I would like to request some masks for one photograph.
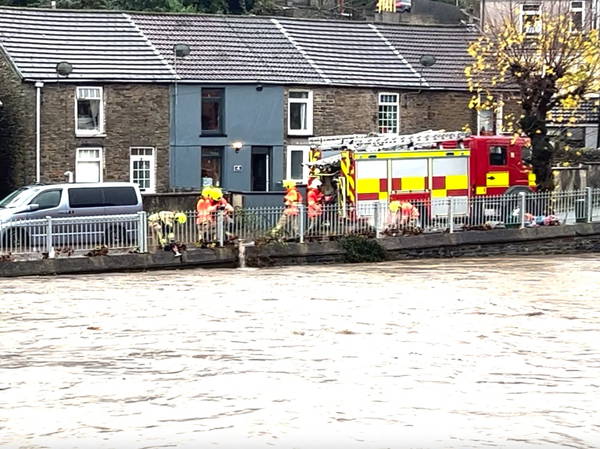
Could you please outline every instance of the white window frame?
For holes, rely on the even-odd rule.
[[[104,101],[103,88],[99,86],[76,86],[75,101],[75,109],[74,113],[75,117],[75,133],[77,137],[104,136]],[[100,102],[98,122],[98,129],[88,130],[83,130],[78,128],[78,102],[80,98],[80,92],[84,89],[98,89],[100,96]],[[80,99],[86,99],[85,97]]]
[[[95,162],[95,161],[99,162],[99,182],[103,182],[104,158],[104,153],[102,147],[80,147],[76,149],[75,174],[75,182],[90,182],[88,181],[83,181],[79,180],[79,173],[78,169],[79,163],[84,161],[89,162]],[[99,155],[97,159],[82,159],[79,152],[83,150],[99,150]]]
[[[396,130],[392,133],[399,133],[400,127],[400,94],[393,92],[380,92],[378,94],[377,117],[377,126],[378,132],[382,133],[381,119],[379,110],[382,105],[389,106],[396,106],[396,122],[395,126]],[[393,96],[397,99],[394,102],[382,101],[382,99],[385,96]]]
[[[313,135],[313,93],[311,90],[301,89],[292,89],[288,91],[288,111],[287,115],[288,131],[288,135],[299,136],[309,136]],[[305,103],[307,108],[306,129],[302,130],[295,129],[291,129],[291,105],[297,103]],[[289,94],[292,92],[297,92],[308,93],[308,98],[292,98]]]
[[[584,30],[585,22],[585,16],[586,2],[583,0],[570,0],[569,3],[569,13],[571,17],[572,22],[572,14],[577,12],[581,12],[581,23],[579,24],[579,28],[576,27],[570,31],[576,32]],[[575,3],[580,3],[582,6],[575,7],[572,5]]]
[[[135,146],[130,148],[129,155],[130,153],[130,182],[135,183],[134,176],[134,160],[141,161],[150,161],[150,186],[142,190],[141,186],[139,190],[143,193],[156,193],[156,151],[154,147]],[[133,155],[133,150],[150,150],[151,154],[137,155]]]
[[[483,111],[490,112],[492,113],[490,122],[492,126],[495,135],[502,135],[504,131],[503,128],[503,114],[504,116],[502,96],[496,98],[497,102],[496,108],[493,109],[477,110],[477,129],[476,134],[481,136],[482,116]]]
[[[306,164],[308,161],[308,157],[310,149],[310,145],[287,145],[286,152],[286,179],[292,179],[295,181],[300,182],[306,184],[308,181],[309,170]],[[292,178],[292,151],[301,151],[303,155],[302,160],[302,179]]]
[[[524,34],[528,36],[534,36],[539,34],[542,30],[542,4],[525,3],[521,5],[520,13],[520,17],[521,29]],[[531,31],[525,30],[525,18],[528,16],[535,16],[539,17],[538,27],[536,27]],[[526,10],[526,8],[531,8],[536,6],[537,11],[530,10]]]

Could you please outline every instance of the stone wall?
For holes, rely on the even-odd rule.
[[[168,172],[169,155],[169,91],[167,86],[144,84],[109,84],[103,86],[105,126],[105,137],[83,138],[75,136],[75,84],[46,84],[43,89],[42,128],[42,182],[60,182],[65,180],[64,172],[68,170],[75,172],[76,149],[82,147],[102,147],[104,162],[103,181],[130,181],[130,147],[155,147],[157,191],[167,191],[169,183]]]
[[[35,181],[35,87],[31,84],[24,84],[0,51],[0,100],[4,105],[0,108],[0,196],[4,196],[17,186],[27,184]]]
[[[383,92],[398,93],[400,101],[400,133],[411,133],[429,129],[460,130],[466,125],[476,128],[476,113],[467,107],[471,97],[470,92],[454,91],[407,91],[390,89],[299,87],[313,92],[313,134],[317,136],[343,134],[378,132],[378,93]],[[305,137],[285,136],[288,144],[306,142]],[[286,131],[287,129],[287,93],[286,91],[284,116]]]

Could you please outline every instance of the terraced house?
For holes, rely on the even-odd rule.
[[[414,132],[431,128],[460,129],[467,124],[478,130],[478,117],[466,107],[470,97],[462,72],[469,59],[465,49],[474,32],[469,27],[377,24],[247,16],[182,15],[0,8],[0,93],[11,132],[1,133],[0,146],[3,167],[7,167],[2,189],[31,182],[61,182],[72,173],[74,181],[127,180],[138,182],[146,193],[199,189],[210,182],[230,191],[272,193],[282,191],[281,180],[289,177],[305,182],[309,136],[366,132]],[[434,65],[421,65],[422,56],[435,56]]]

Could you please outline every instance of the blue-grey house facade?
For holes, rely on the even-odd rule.
[[[281,190],[281,180],[283,176],[283,121],[282,117],[284,93],[284,88],[280,86],[242,85],[180,85],[172,90],[171,152],[170,176],[172,187],[176,189],[198,189],[204,185],[215,185],[236,191],[268,191]]]

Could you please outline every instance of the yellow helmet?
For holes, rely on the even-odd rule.
[[[289,188],[294,187],[296,186],[296,182],[293,180],[284,180],[283,179],[282,184],[284,188]]]
[[[187,217],[185,213],[179,212],[175,214],[175,218],[178,223],[182,224],[186,223],[187,219]]]
[[[211,197],[212,186],[206,186],[208,187],[204,187],[201,192],[202,197]]]
[[[389,210],[392,212],[397,212],[400,208],[400,201],[396,201],[398,200],[390,202],[389,206]]]
[[[222,190],[220,188],[216,187],[212,187],[209,196],[214,200],[220,200],[223,196]]]

